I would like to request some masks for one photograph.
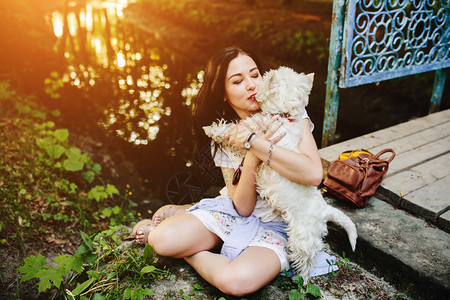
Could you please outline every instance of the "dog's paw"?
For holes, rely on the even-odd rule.
[[[225,119],[222,119],[217,122],[213,122],[211,125],[202,127],[206,135],[211,138],[216,142],[220,144],[221,144],[225,141],[224,137],[227,132],[228,132],[229,128],[231,125],[231,123],[226,123]]]

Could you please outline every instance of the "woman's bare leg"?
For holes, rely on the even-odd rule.
[[[157,225],[166,219],[173,216],[184,214],[187,211],[185,210],[189,208],[193,205],[188,204],[184,205],[173,205],[167,204],[169,205],[165,205],[160,208],[153,214],[152,218],[153,222]]]
[[[272,250],[262,247],[253,246],[246,249],[235,259],[231,260],[223,255],[212,253],[208,251],[201,251],[184,259],[207,281],[225,293],[236,296],[243,296],[255,292],[269,283],[280,273],[281,265],[278,257]]]
[[[218,245],[222,240],[216,235],[208,230],[198,218],[193,215],[185,212],[184,214],[173,216],[163,221],[148,234],[148,242],[152,247],[156,253],[163,256],[167,256],[177,258],[181,258],[192,255],[198,252],[212,249]]]
[[[158,225],[163,221],[168,218],[174,216],[180,215],[185,213],[186,211],[192,205],[165,205],[158,209],[153,215],[152,219],[145,219],[139,222],[134,226],[132,230],[132,234],[136,237],[136,242],[139,244],[145,244],[148,239],[148,234]]]
[[[254,246],[246,249],[234,260],[229,259],[228,257],[207,251],[214,248],[221,243],[220,237],[209,231],[197,217],[186,212],[185,214],[174,216],[165,220],[150,232],[148,236],[148,242],[159,255],[177,258],[183,258],[206,280],[223,292],[231,295],[240,296],[252,293],[258,290],[272,281],[280,272],[281,266],[278,256],[271,250],[267,248]]]

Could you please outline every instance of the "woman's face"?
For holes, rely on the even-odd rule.
[[[243,119],[260,110],[260,106],[255,97],[258,87],[262,81],[262,77],[255,62],[254,62],[252,58],[246,55],[240,55],[230,61],[225,80],[225,99],[231,106],[242,120]]]

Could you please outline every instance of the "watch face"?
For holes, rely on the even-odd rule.
[[[251,148],[251,146],[250,142],[246,142],[245,141],[244,146],[247,150]]]

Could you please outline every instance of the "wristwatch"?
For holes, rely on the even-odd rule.
[[[246,150],[249,150],[251,147],[252,146],[250,142],[253,137],[256,133],[254,132],[252,132],[248,137],[244,143],[244,146]]]

